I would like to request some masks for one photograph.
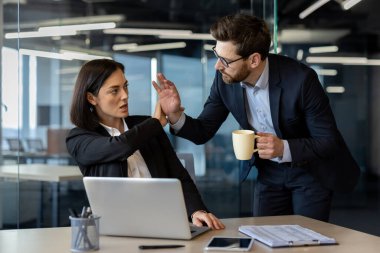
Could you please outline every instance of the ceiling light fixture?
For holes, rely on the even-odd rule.
[[[323,63],[342,64],[346,64],[361,65],[366,63],[367,62],[367,58],[363,57],[313,57],[311,56],[306,58],[306,62],[311,63]]]
[[[213,47],[216,45],[207,44],[206,43],[203,47],[204,50],[211,51],[212,52],[213,51]]]
[[[125,35],[148,35],[152,36],[169,35],[182,35],[180,34],[187,35],[192,34],[192,30],[185,30],[165,29],[150,29],[130,28],[113,28],[115,29],[110,29],[102,31],[106,34]]]
[[[159,38],[162,39],[179,39],[196,40],[215,40],[215,38],[213,38],[211,34],[205,33],[192,33],[190,34],[185,34],[167,35],[159,35]]]
[[[37,30],[40,31],[53,31],[51,32],[60,31],[64,32],[67,31],[81,31],[94,30],[111,29],[116,27],[116,23],[114,22],[106,22],[104,23],[97,23],[81,24],[69,25],[55,26],[41,27]]]
[[[19,51],[20,55],[26,55],[39,57],[56,59],[63,60],[72,60],[72,58],[64,55],[60,53],[51,52],[36,50],[26,49],[22,49],[22,47]]]
[[[342,1],[341,4],[343,8],[343,9],[347,10],[351,8],[358,3],[362,1],[363,0],[344,0],[346,1]]]
[[[345,88],[342,86],[330,86],[326,87],[326,92],[329,93],[343,93],[345,92]]]
[[[8,22],[3,25],[3,29],[7,31],[12,31],[20,29],[22,30],[33,29],[40,27],[57,26],[69,25],[88,24],[96,23],[115,22],[117,23],[123,21],[126,17],[123,15],[99,15],[95,16],[87,16],[67,18],[53,19],[39,21],[33,22],[34,21],[20,22]]]
[[[144,45],[140,45],[134,48],[126,50],[128,51],[126,52],[134,52],[149,51],[162,50],[173,49],[184,48],[186,47],[186,43],[184,42],[174,42],[172,43],[166,43],[154,44]]]
[[[306,58],[306,62],[308,63],[323,64],[334,64],[353,65],[359,65],[376,66],[380,66],[380,59],[369,59],[365,57],[316,57],[310,56]]]
[[[114,44],[112,47],[112,48],[114,51],[125,50],[136,48],[139,45],[136,43],[127,43],[125,44]]]
[[[35,31],[23,32],[7,33],[5,34],[5,38],[8,39],[15,39],[28,38],[47,37],[66,36],[72,36],[77,34],[76,31],[72,30],[68,31]]]
[[[77,35],[77,31],[97,30],[110,29],[116,27],[116,23],[112,22],[108,22],[104,23],[100,23],[82,24],[71,25],[55,26],[41,27],[36,31],[20,32],[10,33],[6,33],[5,36],[6,39],[30,38],[45,37],[70,36]]]
[[[297,60],[301,61],[303,59],[304,51],[301,49],[300,48],[297,52],[297,57],[296,55]]]
[[[112,59],[111,57],[100,55],[93,55],[83,52],[74,51],[66,50],[60,50],[60,53],[72,59],[87,61],[97,59]]]
[[[309,53],[325,53],[338,52],[339,48],[338,46],[322,46],[318,47],[310,47],[309,49]]]
[[[315,2],[307,8],[300,13],[299,16],[300,19],[303,19],[319,8],[331,0],[318,0]]]
[[[337,74],[337,70],[335,69],[315,69],[315,70],[318,75],[325,76],[336,76]]]
[[[70,18],[54,19],[42,21],[38,22],[38,27],[57,26],[69,25],[88,24],[96,23],[115,22],[120,22],[124,20],[126,16],[122,15],[99,15],[95,16],[75,17]]]
[[[292,28],[294,29],[284,29],[279,32],[278,41],[284,44],[306,44],[304,43],[313,44],[329,44],[350,33],[349,29],[298,29]]]
[[[64,50],[60,50],[60,52],[59,53],[55,52],[42,51],[38,50],[25,49],[21,48],[18,52],[22,55],[26,55],[39,57],[55,59],[64,60],[82,60],[86,61],[94,59],[104,58],[111,59],[111,57],[104,56],[98,55],[92,55],[85,53],[72,51]]]

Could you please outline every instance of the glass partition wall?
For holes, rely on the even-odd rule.
[[[335,41],[294,41],[278,36],[283,34],[278,30],[277,1],[223,1],[224,6],[214,1],[195,1],[193,8],[217,10],[211,13],[206,12],[186,13],[184,18],[158,8],[157,20],[145,21],[134,19],[146,7],[127,5],[134,10],[125,14],[122,0],[111,3],[97,3],[93,1],[59,1],[16,0],[2,2],[0,9],[3,17],[1,33],[1,125],[0,138],[2,145],[0,159],[2,170],[0,180],[0,229],[15,228],[65,226],[69,223],[68,207],[80,210],[87,202],[81,178],[67,179],[26,178],[25,174],[32,173],[38,167],[50,168],[52,174],[59,170],[75,167],[75,162],[70,159],[65,148],[65,136],[68,130],[73,127],[69,119],[70,103],[76,76],[81,65],[91,59],[108,57],[121,62],[126,66],[126,75],[130,84],[130,114],[151,115],[157,97],[150,83],[160,70],[177,85],[186,113],[194,117],[199,114],[208,95],[215,72],[214,67],[216,60],[211,48],[215,43],[208,33],[209,25],[219,17],[230,13],[241,12],[250,13],[264,18],[270,26],[273,36],[272,53],[279,53],[295,58],[315,68],[328,94],[339,126],[350,148],[363,171],[369,170],[369,158],[375,165],[374,144],[370,137],[377,125],[376,120],[370,124],[368,119],[378,111],[369,107],[375,99],[374,92],[378,90],[370,85],[378,79],[378,67],[352,64],[344,65],[340,62],[318,62],[308,48],[329,45]],[[196,183],[208,207],[221,218],[251,216],[255,169],[243,184],[238,183],[239,162],[234,158],[231,142],[231,131],[240,127],[230,116],[213,139],[206,144],[198,146],[185,140],[168,134],[177,152],[194,154],[195,161]],[[210,21],[198,26],[185,26],[194,14],[199,21],[211,16]],[[175,6],[176,1],[171,1],[173,10],[187,6],[182,0],[180,6]],[[364,51],[358,57],[371,57]]]
[[[208,33],[209,25],[190,29],[160,29],[161,35],[147,28],[155,28],[154,22],[145,22],[146,27],[138,24],[133,28],[124,22],[127,18],[124,12],[100,15],[97,6],[89,1],[5,1],[2,5],[3,22],[2,57],[2,109],[1,113],[2,167],[12,172],[1,176],[0,225],[5,228],[44,227],[68,225],[68,208],[81,208],[87,201],[81,180],[63,180],[57,183],[37,178],[31,179],[24,176],[37,166],[48,165],[53,170],[61,170],[69,166],[75,166],[75,162],[70,159],[65,148],[65,135],[72,126],[69,120],[70,103],[75,79],[80,67],[85,61],[96,58],[112,58],[123,63],[126,68],[126,74],[130,84],[130,100],[131,114],[151,115],[157,95],[150,84],[159,70],[176,83],[182,96],[182,102],[188,114],[195,116],[201,111],[202,105],[206,99],[213,79],[215,59],[211,49],[215,43]],[[239,163],[232,155],[230,131],[239,127],[233,119],[229,119],[212,141],[205,145],[197,146],[187,141],[169,135],[177,152],[193,153],[198,186],[210,208],[221,217],[236,217],[241,213],[240,190],[237,174]],[[253,0],[246,11],[268,18],[273,27],[273,3],[262,3]],[[218,16],[239,11],[240,4],[229,3],[225,10],[219,11]],[[140,48],[140,44],[160,44],[159,49]],[[170,32],[175,35],[180,32],[192,34],[184,38],[174,36],[170,37]],[[230,209],[222,208],[228,198]],[[250,210],[250,202],[245,202],[246,210]],[[220,193],[221,186],[228,186]],[[85,12],[77,12],[81,8],[85,8]],[[131,31],[123,30],[126,25]],[[204,8],[200,0],[199,8]],[[54,202],[57,207],[51,208]]]

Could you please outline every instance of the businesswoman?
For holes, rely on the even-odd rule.
[[[66,143],[68,151],[78,164],[83,176],[165,178],[177,178],[181,181],[188,213],[191,217],[193,224],[199,226],[205,223],[212,229],[221,229],[225,227],[213,214],[208,212],[193,181],[177,157],[165,132],[162,127],[167,123],[166,118],[161,112],[161,108],[158,102],[153,117],[147,116],[129,116],[128,94],[128,81],[124,74],[124,66],[116,61],[105,59],[96,59],[88,62],[82,66],[77,78],[74,90],[70,113],[71,121],[76,127],[72,129],[66,139]]]

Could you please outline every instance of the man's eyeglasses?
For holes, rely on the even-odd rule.
[[[224,58],[218,55],[216,51],[215,52],[215,47],[216,47],[215,45],[212,49],[216,57],[220,60],[224,67],[228,68],[230,66],[228,65],[239,60],[246,58],[247,57],[241,57],[237,59],[230,61],[228,61]]]

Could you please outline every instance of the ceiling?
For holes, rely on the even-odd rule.
[[[310,5],[314,1],[296,0],[279,0],[279,30],[288,30],[294,28],[305,32],[316,31],[313,38],[315,42],[322,41],[327,37],[332,36],[330,42],[340,46],[341,49],[347,52],[361,52],[365,47],[366,53],[371,54],[379,52],[380,48],[379,38],[380,32],[380,16],[376,10],[380,10],[380,1],[376,0],[363,0],[348,10],[344,10],[340,3],[344,0],[331,0],[304,19],[298,17],[299,13]]]
[[[207,33],[211,24],[221,16],[238,12],[253,13],[259,16],[272,11],[273,1],[243,0],[195,0],[191,1],[183,0],[50,0],[20,0],[19,16],[21,31],[28,31],[37,29],[44,22],[49,21],[57,24],[75,17],[97,17],[107,15],[118,15],[117,27],[176,29],[189,29],[195,33]],[[377,53],[380,49],[379,41],[380,29],[380,16],[376,10],[380,10],[380,0],[364,0],[349,10],[343,10],[338,0],[331,0],[303,20],[298,17],[299,13],[316,0],[278,0],[278,20],[279,42],[285,44],[338,44],[348,52],[352,52],[366,50],[368,54]],[[100,31],[82,32],[81,35],[64,37],[60,40],[55,42],[61,45],[100,50],[112,50],[111,45],[115,43],[133,43],[143,44],[160,43],[164,41],[156,36],[106,35]],[[16,32],[17,16],[17,0],[4,1],[4,32]],[[23,40],[25,46],[41,47],[46,43],[52,43],[51,38],[43,38],[34,40]],[[180,53],[191,55],[193,50],[199,47],[199,41],[188,41],[188,50]],[[267,3],[263,12],[262,2]],[[169,42],[177,40],[165,40],[164,42]],[[274,19],[269,19],[270,24]]]

